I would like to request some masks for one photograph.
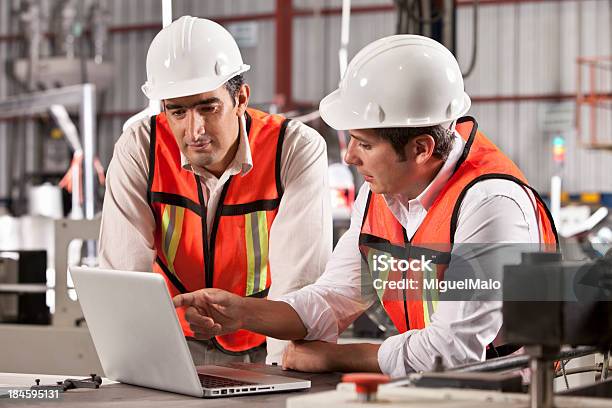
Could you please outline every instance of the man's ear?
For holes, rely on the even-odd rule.
[[[250,94],[250,88],[248,84],[243,84],[240,89],[237,96],[237,106],[236,104],[237,112],[237,116],[243,116],[246,111],[248,105]]]
[[[431,135],[427,134],[423,134],[416,137],[407,145],[411,145],[412,153],[416,164],[423,164],[427,162],[432,156],[435,150],[435,140]]]

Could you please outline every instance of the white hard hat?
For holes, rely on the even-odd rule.
[[[250,69],[249,65],[244,64],[238,46],[230,33],[220,25],[210,20],[188,16],[183,16],[168,26],[162,29],[154,38],[148,50],[146,62],[147,80],[142,87],[143,92],[149,99],[158,100],[180,97],[211,91],[216,89],[233,77]]]
[[[471,103],[469,96],[464,92],[463,78],[457,62],[451,52],[438,42],[426,37],[415,35],[394,35],[377,40],[363,48],[351,61],[337,90],[326,96],[320,103],[319,109],[322,119],[332,127],[339,130],[396,127],[422,127],[450,123],[462,116],[469,110]]]

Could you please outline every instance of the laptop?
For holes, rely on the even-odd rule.
[[[109,270],[91,268],[71,267],[70,270],[80,304],[106,377],[119,382],[193,396],[210,398],[294,390],[311,388],[310,381],[281,376],[269,375],[253,371],[219,366],[195,366],[163,277],[157,273]]]

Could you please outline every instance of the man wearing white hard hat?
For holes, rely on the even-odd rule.
[[[380,371],[395,377],[411,372],[433,370],[438,356],[446,367],[484,360],[502,325],[500,299],[479,298],[443,301],[438,289],[422,287],[427,275],[443,282],[476,258],[480,266],[490,265],[513,244],[533,244],[546,249],[556,246],[557,238],[550,213],[515,164],[479,131],[473,118],[464,116],[471,106],[456,59],[444,46],[429,38],[413,35],[396,35],[377,40],[361,50],[350,63],[338,89],[322,100],[320,106],[321,117],[332,127],[350,131],[351,139],[345,158],[346,162],[356,167],[365,180],[354,206],[350,228],[340,240],[324,273],[315,283],[276,301],[239,298],[220,290],[205,290],[175,297],[175,305],[191,305],[207,312],[194,315],[191,321],[205,335],[225,333],[244,328],[279,338],[295,340],[285,353],[283,363],[286,368],[308,371]],[[364,310],[379,300],[399,334],[391,336],[381,344],[335,344],[338,337]],[[376,269],[383,257],[392,258],[410,267],[403,270],[388,266]],[[455,248],[472,243],[476,250],[457,257]],[[380,283],[405,282],[404,288],[387,286]]]
[[[319,277],[331,253],[332,234],[330,205],[327,187],[327,158],[325,141],[316,131],[299,122],[248,108],[250,89],[241,75],[251,68],[243,62],[238,46],[228,31],[212,20],[183,16],[159,32],[150,45],[147,56],[147,81],[141,88],[149,99],[162,101],[164,112],[130,126],[117,142],[108,172],[100,238],[101,267],[124,270],[153,271],[165,277],[170,292],[173,296],[205,288],[221,288],[242,297],[273,299],[313,282]],[[232,360],[261,361],[266,354],[266,336],[245,330],[198,341],[199,335],[185,320],[185,310],[178,309],[179,319],[195,360],[200,364],[226,362]],[[270,338],[267,344],[268,362],[279,361],[285,343]]]

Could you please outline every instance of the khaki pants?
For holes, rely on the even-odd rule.
[[[224,353],[215,347],[215,346],[211,341],[205,340],[197,340],[193,338],[187,337],[187,343],[195,365],[221,365],[225,363],[240,362],[265,363],[266,355],[266,347],[265,343],[254,350],[244,355],[234,356]]]

